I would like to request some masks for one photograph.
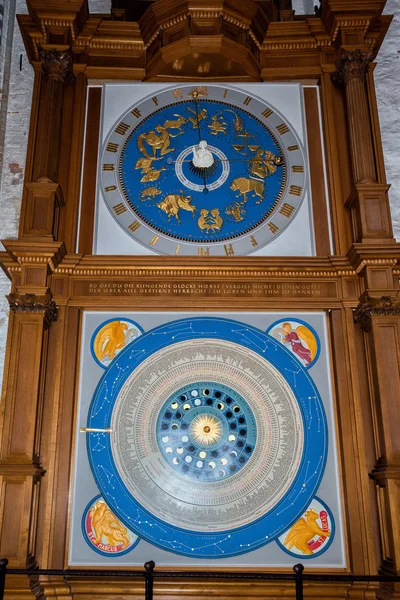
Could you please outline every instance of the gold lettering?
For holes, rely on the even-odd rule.
[[[152,98],[152,99],[155,105],[158,106],[159,102],[158,98],[155,96],[153,97]]]
[[[125,134],[128,130],[130,127],[130,125],[128,125],[125,123],[122,122],[118,124],[114,131],[117,133],[121,135],[125,135]]]
[[[248,106],[250,103],[252,99],[252,98],[248,96],[247,98],[246,96],[246,98],[243,103],[244,103],[245,106]]]
[[[303,173],[304,171],[304,167],[302,166],[292,166],[292,171],[296,173]]]
[[[108,192],[116,190],[118,188],[114,185],[110,186],[105,187],[105,192]]]
[[[284,203],[279,213],[288,218],[290,218],[290,217],[294,210],[294,207],[291,205],[287,203]]]
[[[226,98],[227,97],[228,91],[226,88],[224,91],[223,97]]]
[[[255,236],[250,236],[250,239],[253,247],[259,246],[258,245],[258,243],[254,237]]]
[[[121,203],[119,204],[114,206],[113,208],[114,212],[118,215],[120,215],[127,211],[127,210],[123,203]]]
[[[174,88],[173,93],[175,99],[183,98],[183,94],[181,89],[175,89]]]
[[[293,145],[295,146],[291,146],[286,149],[291,152],[291,151],[295,151],[299,149],[299,146],[297,145]]]
[[[198,250],[198,255],[201,256],[208,256],[209,254],[209,248],[203,247],[199,247]]]
[[[109,153],[110,152],[116,153],[118,150],[119,145],[115,143],[111,143],[111,142],[107,145],[106,149]]]
[[[140,113],[139,109],[136,108],[131,111],[131,113],[137,118],[139,118],[141,115],[141,111]]]
[[[131,232],[135,232],[141,225],[141,223],[137,221],[133,221],[128,227],[128,228]]]
[[[268,108],[269,109],[264,110],[262,114],[263,117],[267,119],[268,118],[273,114],[273,111],[272,110]]]
[[[302,192],[302,187],[293,185],[290,188],[290,192],[288,192],[292,195],[301,196]]]
[[[175,249],[175,254],[178,255],[179,253],[180,248],[181,244],[177,244],[176,251]]]
[[[283,135],[289,132],[289,127],[285,124],[284,123],[276,127],[276,129],[280,135]]]
[[[270,222],[269,221],[268,226],[269,228],[274,235],[278,230],[279,232],[279,227],[277,227],[274,223]]]
[[[114,171],[115,168],[113,164],[103,164],[103,170],[106,171]]]
[[[234,255],[234,250],[232,246],[232,244],[227,244],[229,245],[224,245],[225,252],[227,256],[232,255]]]
[[[159,236],[158,235],[154,235],[152,239],[151,239],[149,243],[150,243],[151,246],[155,246],[159,239]]]

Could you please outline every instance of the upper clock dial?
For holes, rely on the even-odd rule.
[[[235,89],[228,89],[217,86],[197,87],[192,85],[163,91],[157,96],[149,97],[129,110],[113,128],[105,143],[102,160],[103,192],[108,208],[121,226],[138,241],[157,252],[166,254],[233,255],[248,254],[273,240],[291,221],[302,201],[305,185],[304,156],[298,138],[280,114],[260,100]]]

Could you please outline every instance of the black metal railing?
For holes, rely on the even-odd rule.
[[[400,576],[363,575],[325,574],[304,573],[304,565],[296,564],[293,568],[293,573],[232,572],[209,571],[205,572],[191,571],[155,571],[155,561],[149,561],[144,564],[144,570],[119,570],[67,569],[62,570],[52,569],[23,569],[7,568],[8,559],[0,559],[0,600],[3,600],[7,575],[46,576],[57,576],[67,578],[90,578],[97,577],[134,578],[144,580],[144,600],[153,600],[154,590],[154,582],[155,578],[170,579],[193,579],[251,581],[290,581],[294,583],[294,600],[303,600],[303,582],[333,583],[338,582],[346,582],[350,584],[357,582],[366,583],[400,583]]]

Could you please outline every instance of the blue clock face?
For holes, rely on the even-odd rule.
[[[248,552],[271,542],[289,528],[309,505],[319,485],[324,471],[328,445],[324,408],[315,385],[299,361],[276,340],[257,328],[232,320],[199,317],[174,321],[144,333],[118,354],[99,382],[88,415],[88,453],[92,471],[105,502],[126,527],[143,539],[166,550],[198,558],[221,558]]]
[[[288,225],[295,215],[301,203],[305,188],[304,158],[300,142],[290,126],[277,111],[255,97],[251,97],[236,89],[226,89],[216,86],[200,87],[188,86],[164,91],[157,96],[145,99],[123,116],[110,133],[103,152],[102,169],[104,198],[110,210],[121,226],[135,239],[155,251],[167,254],[231,255],[247,254],[258,249],[278,236]]]

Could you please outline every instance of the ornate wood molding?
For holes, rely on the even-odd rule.
[[[59,81],[63,83],[72,83],[75,79],[72,69],[73,58],[70,49],[59,51],[53,48],[49,49],[42,49],[40,55],[42,62],[42,69],[46,79],[51,80]]]
[[[354,319],[355,323],[359,324],[363,330],[367,332],[370,330],[372,322],[372,317],[377,316],[400,316],[400,301],[394,301],[391,296],[384,296],[380,298],[372,298],[367,295],[358,306],[354,312]]]
[[[43,296],[38,296],[35,294],[28,293],[21,295],[14,293],[9,294],[7,297],[11,311],[18,313],[36,313],[43,314],[48,322],[50,323],[57,320],[58,310],[56,303],[52,299],[52,295],[50,291]]]
[[[365,80],[366,73],[368,72],[370,64],[375,56],[371,50],[363,51],[358,49],[354,51],[347,51],[343,52],[337,65],[337,71],[334,77],[337,82],[348,84],[351,79],[354,78]]]

